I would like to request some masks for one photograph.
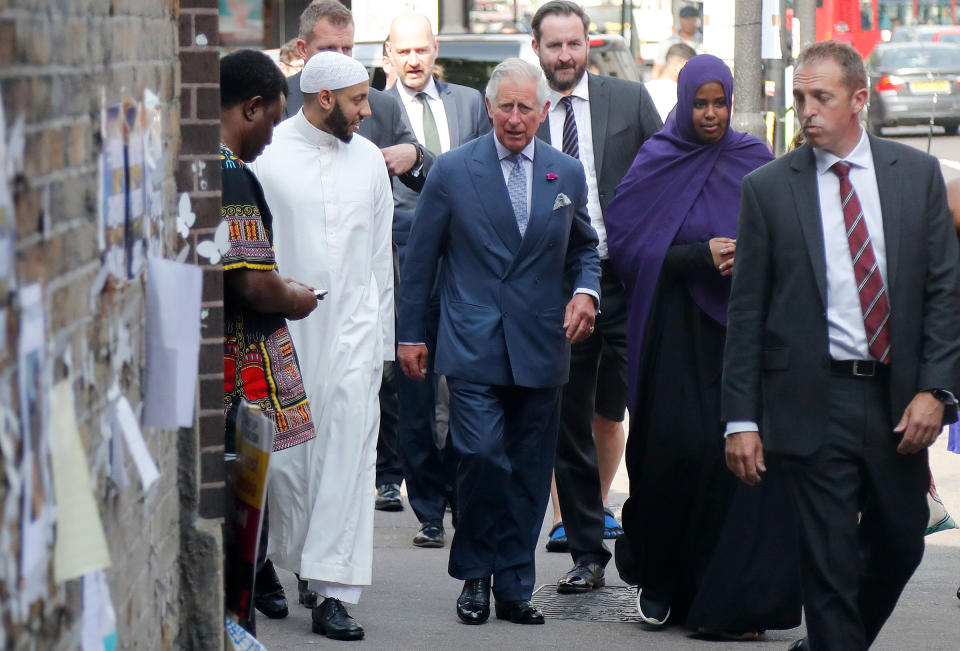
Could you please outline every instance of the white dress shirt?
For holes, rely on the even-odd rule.
[[[584,168],[588,190],[587,209],[591,224],[598,235],[598,252],[601,260],[607,259],[608,255],[605,226],[599,196],[593,145],[591,113],[588,86],[588,74],[584,73],[570,95],[577,129],[579,158]],[[560,100],[564,96],[550,88],[549,97],[551,105],[548,115],[551,143],[557,150],[562,151],[564,121],[566,116],[566,108]]]
[[[836,360],[871,359],[856,280],[848,243],[840,196],[839,177],[830,169],[834,163],[844,160],[850,164],[849,179],[859,200],[869,234],[874,254],[884,286],[888,286],[885,239],[879,195],[870,142],[863,128],[856,147],[844,159],[818,148],[813,148],[816,163],[818,192],[826,262],[826,290],[829,355]],[[758,431],[756,423],[745,421],[732,421],[727,424],[725,435],[742,431]]]
[[[422,92],[427,95],[427,101],[435,120],[442,152],[437,153],[446,153],[451,147],[449,129],[445,113],[445,108],[434,79],[431,77]],[[400,98],[418,142],[423,145],[425,141],[423,125],[423,105],[417,97],[417,92],[405,87],[399,79],[396,83]]]

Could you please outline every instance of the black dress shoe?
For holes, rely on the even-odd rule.
[[[442,522],[436,521],[430,521],[421,525],[418,532],[413,539],[413,545],[425,548],[441,548],[444,546],[445,536]]]
[[[457,601],[456,611],[459,619],[466,624],[475,625],[485,623],[489,617],[490,609],[489,605],[491,580],[488,578],[466,579],[461,593]]]
[[[299,603],[305,607],[311,609],[317,607],[318,596],[317,592],[308,588],[308,582],[305,580],[301,580],[298,575],[298,583]]]
[[[398,484],[392,483],[388,483],[377,486],[377,495],[375,501],[375,509],[383,511],[400,511],[404,509]]]
[[[788,651],[809,651],[810,648],[808,643],[807,638],[801,638],[792,643],[788,648]]]
[[[348,614],[341,601],[333,598],[325,598],[321,604],[312,609],[312,631],[332,639],[341,640],[361,640],[364,636],[364,630],[354,618]]]
[[[533,605],[527,600],[521,600],[517,601],[507,601],[505,602],[497,601],[495,605],[496,618],[508,620],[513,623],[531,625],[544,624],[544,617],[541,611]]]
[[[588,561],[578,561],[575,565],[557,584],[557,592],[563,594],[591,592],[589,591],[605,586],[605,570],[600,564]]]
[[[273,619],[281,619],[287,617],[289,612],[285,594],[271,561],[268,559],[260,571],[256,574],[254,592],[254,604],[257,610],[266,616]]]

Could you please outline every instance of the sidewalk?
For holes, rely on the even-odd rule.
[[[722,651],[784,649],[803,633],[803,629],[767,632],[758,643],[713,642],[697,639],[688,631],[674,626],[662,631],[648,631],[639,623],[548,618],[544,626],[520,626],[491,618],[485,626],[466,626],[457,621],[454,606],[462,584],[446,575],[447,549],[415,549],[410,542],[418,526],[409,505],[399,513],[375,513],[374,585],[366,587],[360,604],[349,609],[367,631],[362,642],[336,642],[310,633],[310,611],[296,604],[296,581],[292,574],[278,570],[290,602],[290,616],[283,620],[270,620],[258,614],[259,637],[268,649],[345,648],[374,650],[415,649],[659,649],[669,650],[712,649]],[[928,536],[925,558],[873,649],[884,651],[915,649],[954,651],[960,648],[960,602],[955,595],[960,581],[960,529]],[[955,519],[960,518],[960,455],[947,453],[945,436],[932,449],[931,464],[941,497]],[[555,582],[572,566],[568,555],[544,552],[550,517],[549,507],[537,552],[538,586]],[[613,486],[611,502],[617,512],[627,496],[628,479],[622,464]],[[607,586],[624,586],[611,562],[608,567]],[[453,532],[447,517],[448,542]]]

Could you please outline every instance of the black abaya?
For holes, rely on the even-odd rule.
[[[624,535],[616,544],[617,564],[625,581],[637,584],[656,598],[669,601],[672,611],[671,620],[691,627],[741,631],[792,628],[800,624],[800,594],[794,521],[785,487],[770,463],[762,485],[752,488],[742,484],[726,469],[719,401],[725,328],[706,315],[691,298],[685,283],[694,274],[717,274],[707,242],[671,246],[665,257],[647,325],[637,395],[625,453],[630,482],[630,496],[623,508]]]

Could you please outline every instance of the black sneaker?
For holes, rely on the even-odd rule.
[[[668,621],[671,611],[669,603],[647,594],[641,589],[638,588],[637,599],[637,609],[641,618],[646,624],[656,627],[663,627]]]
[[[400,511],[404,509],[398,484],[390,483],[377,486],[377,494],[375,502],[375,509],[383,511]]]

